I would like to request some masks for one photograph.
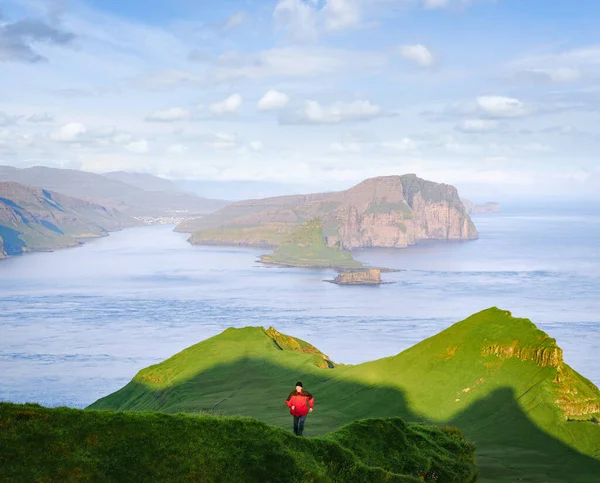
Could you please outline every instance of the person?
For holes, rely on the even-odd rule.
[[[313,412],[314,404],[314,398],[312,394],[304,390],[302,382],[298,381],[294,390],[287,396],[286,404],[290,409],[290,414],[294,417],[293,428],[294,434],[302,437],[306,418],[308,414]]]

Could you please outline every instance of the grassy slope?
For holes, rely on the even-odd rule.
[[[261,257],[261,262],[303,267],[362,268],[362,264],[354,260],[350,252],[339,248],[329,247],[325,240],[321,219],[315,219],[305,223],[291,234],[272,254]]]
[[[296,225],[281,223],[272,223],[255,227],[225,227],[208,230],[199,231],[190,236],[188,241],[193,244],[214,245],[236,245],[265,248],[272,248],[281,244],[293,231],[297,229]]]
[[[396,356],[364,364],[323,369],[316,364],[323,358],[291,350],[280,350],[262,328],[232,329],[190,348],[162,363],[143,370],[124,388],[92,405],[99,409],[154,410],[169,412],[210,410],[214,408],[227,413],[254,417],[287,428],[291,422],[283,402],[293,383],[300,377],[308,389],[316,395],[316,409],[307,422],[307,434],[324,434],[352,421],[368,417],[401,417],[405,419],[457,425],[476,443],[483,482],[521,478],[525,481],[589,482],[592,475],[600,474],[600,426],[589,422],[566,422],[564,411],[576,412],[580,401],[592,412],[600,400],[599,390],[559,360],[560,352],[554,341],[527,320],[513,318],[505,311],[489,308]],[[554,402],[570,398],[568,404]],[[595,416],[590,413],[579,420]]]
[[[35,405],[18,405],[0,402],[0,427],[2,431],[2,444],[0,448],[0,481],[95,481],[112,482],[135,481],[178,482],[182,481],[333,482],[422,482],[472,483],[476,478],[473,448],[458,430],[405,423],[399,418],[358,421],[320,438],[297,438],[289,432],[249,418],[131,413],[84,411],[64,408],[48,409]]]

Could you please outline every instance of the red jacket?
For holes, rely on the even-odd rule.
[[[312,408],[314,407],[314,397],[309,392],[304,390],[300,393],[295,390],[291,392],[286,401],[286,405],[290,408],[290,414],[297,417],[303,416],[307,415],[309,411],[309,407]],[[292,406],[295,408],[292,411]]]

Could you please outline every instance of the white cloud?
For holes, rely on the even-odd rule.
[[[231,95],[222,101],[216,103],[210,104],[210,109],[213,113],[218,115],[225,114],[236,114],[241,106],[243,100],[241,95],[236,93]]]
[[[233,133],[225,132],[218,132],[216,133],[209,133],[204,135],[204,145],[208,147],[212,148],[216,150],[230,150],[238,147],[238,138],[237,134]]]
[[[82,123],[77,122],[73,122],[64,125],[54,132],[50,133],[50,139],[57,142],[66,142],[64,143],[75,142],[80,141],[82,137],[87,131],[87,127]]]
[[[292,38],[299,41],[312,41],[316,40],[318,36],[317,21],[317,14],[315,5],[311,5],[309,1],[297,0],[280,0],[275,7],[273,14],[273,18],[278,29],[283,30]]]
[[[175,155],[181,155],[186,154],[188,151],[188,147],[182,144],[174,144],[169,146],[167,150],[168,154]]]
[[[361,20],[361,11],[359,3],[359,0],[328,0],[321,11],[324,18],[326,30],[335,31],[354,27],[360,24]]]
[[[426,8],[430,9],[443,8],[449,5],[450,1],[448,0],[423,0],[423,3]]]
[[[362,149],[360,144],[356,142],[335,142],[330,144],[329,150],[334,153],[338,153],[342,154],[349,153],[359,153]]]
[[[226,53],[218,57],[215,64],[209,71],[209,76],[216,82],[228,82],[241,79],[267,79],[271,82],[276,78],[297,79],[330,76],[350,72],[363,72],[375,69],[385,65],[388,59],[387,54],[376,51],[356,50],[322,47],[289,46],[269,49],[249,54],[232,52]]]
[[[31,123],[49,123],[54,122],[54,117],[52,114],[48,113],[38,113],[40,114],[35,114],[28,117],[27,121]]]
[[[288,95],[284,93],[280,92],[276,90],[268,90],[265,94],[257,103],[257,108],[264,111],[269,110],[278,110],[286,107],[290,100]]]
[[[481,96],[477,98],[477,105],[489,116],[503,118],[512,118],[525,116],[531,113],[530,109],[527,108],[524,103],[517,99],[500,96]]]
[[[411,61],[422,67],[432,67],[435,63],[435,57],[428,48],[420,44],[414,45],[404,45],[400,47],[400,52],[402,56],[406,59]]]
[[[385,148],[400,152],[405,152],[416,153],[418,150],[418,143],[410,138],[403,138],[398,141],[390,141],[384,142],[380,145]]]
[[[323,106],[318,101],[310,100],[305,102],[304,107],[292,115],[283,117],[281,122],[291,124],[298,123],[321,124],[335,124],[345,122],[349,122],[366,121],[382,115],[382,111],[381,107],[364,100],[359,100],[347,103],[341,102],[337,102],[328,106]]]
[[[264,147],[262,142],[258,141],[253,141],[249,143],[250,148],[255,151],[261,151],[263,148]]]
[[[477,133],[488,132],[493,131],[498,129],[500,125],[496,120],[473,119],[469,119],[461,122],[455,127],[459,131],[467,133]]]
[[[234,29],[242,25],[246,21],[247,15],[245,11],[238,11],[231,16],[227,21],[223,27],[226,31]]]
[[[190,111],[187,110],[180,107],[174,107],[168,109],[160,110],[156,111],[150,115],[146,119],[147,121],[156,122],[172,122],[189,119],[191,115]]]
[[[0,126],[7,126],[18,123],[17,122],[21,116],[11,115],[7,114],[3,112],[0,112]]]
[[[147,153],[149,150],[149,145],[147,141],[145,140],[138,140],[140,141],[135,141],[131,142],[126,145],[125,144],[125,149],[132,152],[140,154]]]

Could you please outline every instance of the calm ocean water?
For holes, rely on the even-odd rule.
[[[0,262],[0,400],[82,407],[126,384],[137,371],[231,326],[275,326],[278,330],[307,340],[339,362],[357,363],[397,353],[481,309],[495,305],[532,320],[559,342],[570,365],[600,386],[600,209],[569,207],[560,208],[535,207],[524,209],[507,209],[505,214],[474,217],[481,239],[462,243],[429,243],[403,250],[358,250],[355,257],[370,264],[407,270],[383,275],[395,284],[372,287],[345,287],[321,282],[334,276],[332,271],[267,267],[255,262],[262,251],[216,247],[191,247],[185,237],[164,226],[132,229],[94,240],[79,248],[12,258]]]

